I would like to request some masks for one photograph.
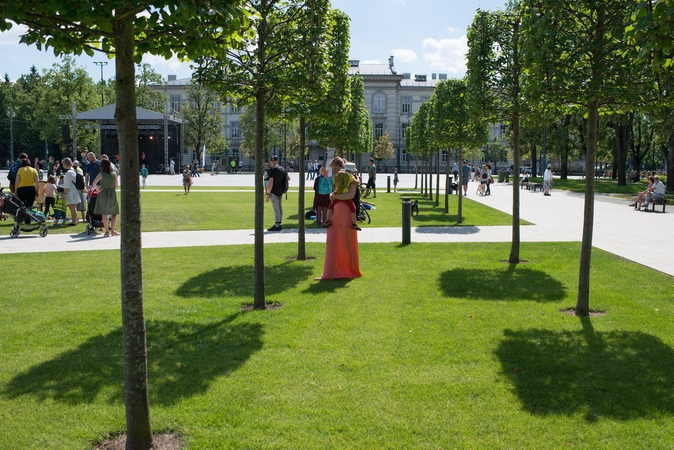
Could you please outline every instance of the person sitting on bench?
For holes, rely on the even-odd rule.
[[[525,171],[523,179],[520,181],[520,185],[524,185],[528,183],[529,183],[529,173]]]
[[[654,176],[654,183],[652,187],[647,190],[645,201],[643,204],[647,208],[651,200],[658,199],[664,199],[665,195],[665,186],[660,180],[659,176]],[[639,203],[637,208],[639,208],[643,205]]]

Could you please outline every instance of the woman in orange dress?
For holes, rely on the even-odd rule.
[[[331,220],[333,225],[327,228],[326,251],[323,273],[318,280],[351,279],[362,276],[359,266],[358,241],[357,231],[351,228],[352,224],[350,209],[348,204],[344,202],[335,202]],[[350,200],[356,195],[357,184],[355,180],[350,184],[348,192],[341,194],[330,194],[331,199],[338,200]]]

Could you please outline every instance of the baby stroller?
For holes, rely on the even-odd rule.
[[[30,232],[40,229],[39,234],[42,238],[48,235],[48,229],[44,215],[39,212],[27,209],[22,201],[14,195],[9,193],[7,194],[3,193],[4,188],[0,188],[0,209],[2,213],[8,214],[14,217],[14,224],[13,228],[10,232],[10,237],[15,237],[19,236],[21,231]]]
[[[93,188],[88,191],[87,197],[87,202],[88,204],[86,216],[87,221],[86,232],[88,236],[91,232],[95,232],[96,228],[103,228],[102,215],[100,214],[94,214],[94,211],[98,194],[99,193]]]

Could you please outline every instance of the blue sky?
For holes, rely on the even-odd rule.
[[[488,10],[504,9],[505,0],[458,1],[454,0],[332,0],[332,6],[345,12],[351,17],[351,57],[366,62],[387,63],[389,55],[394,55],[396,68],[400,72],[423,73],[443,72],[452,77],[460,77],[465,73],[464,56],[466,49],[465,39],[466,29],[471,23],[477,8]],[[50,50],[40,51],[33,47],[17,44],[22,30],[16,26],[11,30],[0,34],[0,74],[8,73],[13,81],[34,65],[40,70],[48,68],[59,60]],[[165,77],[170,74],[176,74],[179,78],[190,77],[189,64],[181,63],[175,59],[167,61],[162,58],[149,56],[144,59]],[[104,67],[104,79],[114,75],[114,61],[101,54],[93,58],[84,56],[76,58],[79,64],[86,67],[95,81],[100,80],[100,69],[93,61],[108,61],[108,65]]]

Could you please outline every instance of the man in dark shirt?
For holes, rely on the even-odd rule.
[[[367,187],[371,189],[372,189],[373,194],[373,198],[376,198],[376,168],[374,164],[374,159],[370,159],[369,164],[367,170],[368,174],[368,178]]]
[[[84,169],[85,175],[85,184],[91,188],[94,181],[100,172],[100,161],[96,159],[96,157],[93,152],[89,152],[86,156],[88,163]]]
[[[278,165],[278,157],[273,155],[270,159],[270,167],[268,171],[268,176],[266,200],[267,202],[271,201],[274,212],[275,220],[275,224],[267,230],[273,232],[282,230],[282,219],[283,215],[282,206],[282,197],[288,184],[289,178],[286,172],[282,167]]]

